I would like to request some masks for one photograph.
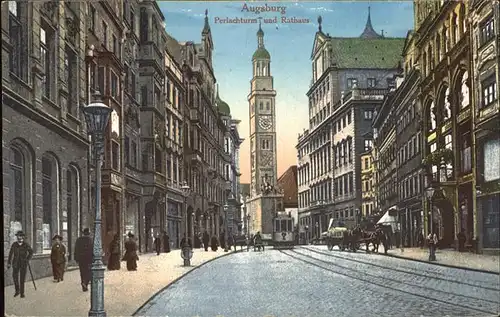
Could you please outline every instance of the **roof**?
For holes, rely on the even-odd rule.
[[[167,40],[166,42],[167,50],[174,58],[176,62],[180,65],[182,65],[182,58],[181,47],[178,41],[170,35],[167,32]]]
[[[216,103],[216,104],[218,108],[218,112],[223,115],[230,115],[230,108],[228,104],[220,98],[219,94],[219,90],[217,88]]]
[[[270,59],[270,54],[266,49],[262,47],[263,48],[258,48],[254,53],[252,57],[252,59]]]
[[[386,68],[397,68],[398,64],[402,58],[402,52],[405,41],[405,38],[375,38],[371,39],[365,38],[331,38],[329,39],[333,55],[333,62],[339,68],[365,68],[369,69]]]
[[[363,32],[360,36],[360,38],[370,39],[377,38],[383,38],[383,36],[378,34],[373,28],[371,20],[370,7],[368,7],[368,15],[367,20],[364,31]]]
[[[282,189],[284,194],[284,208],[298,208],[298,195],[297,172],[297,165],[292,165],[280,176],[277,182],[278,187]]]

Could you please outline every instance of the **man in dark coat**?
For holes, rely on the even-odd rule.
[[[217,251],[218,249],[218,241],[216,236],[214,236],[216,235],[212,236],[211,241],[211,250],[213,251]]]
[[[122,260],[126,261],[127,269],[129,271],[137,271],[137,262],[139,259],[137,253],[137,245],[134,238],[135,236],[130,231],[128,234],[128,238],[129,238],[125,243],[125,250],[126,250]]]
[[[166,231],[165,233],[164,231],[163,236],[163,250],[165,253],[169,253],[170,251],[170,244],[169,237]]]
[[[121,267],[120,260],[121,253],[120,250],[120,236],[117,232],[114,237],[110,244],[109,249],[109,255],[108,264],[107,266],[108,270],[120,270],[120,265]]]
[[[13,278],[15,287],[15,291],[14,298],[20,294],[23,299],[25,296],[25,290],[24,285],[27,271],[28,263],[31,259],[33,255],[33,251],[30,245],[24,241],[25,235],[23,231],[16,232],[17,242],[14,242],[11,246],[8,258],[8,265],[7,263],[8,270],[12,265],[13,269]]]
[[[207,231],[204,231],[203,236],[203,243],[205,251],[208,251],[210,241],[210,237]]]
[[[90,282],[91,278],[91,269],[93,257],[93,242],[90,236],[90,231],[87,227],[83,231],[83,236],[78,237],[75,243],[75,261],[78,263],[80,272],[82,290],[85,292],[88,291],[88,286]]]
[[[66,265],[66,247],[61,243],[62,237],[56,234],[53,238],[53,245],[51,251],[51,260],[52,268],[53,272],[54,282],[58,282],[63,281],[64,273]]]
[[[160,255],[161,247],[161,240],[159,234],[157,234],[157,236],[155,238],[153,243],[154,243],[155,248],[157,255]]]

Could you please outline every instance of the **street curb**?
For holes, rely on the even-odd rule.
[[[157,292],[154,294],[141,305],[131,316],[139,316],[141,315],[137,315],[146,305],[163,292],[171,286],[176,283],[180,280],[185,277],[192,272],[209,263],[216,260],[235,253],[242,252],[241,250],[239,251],[234,251],[226,253],[223,254],[219,256],[206,261],[197,266],[193,267],[192,269],[176,278],[169,283]]]
[[[498,272],[487,270],[471,268],[462,266],[458,266],[449,264],[442,263],[435,261],[429,261],[411,258],[398,255],[390,254],[389,253],[385,255],[387,256],[400,259],[408,260],[417,262],[424,263],[441,266],[451,268],[465,270],[478,272],[487,274],[491,274],[500,275],[500,273]]]

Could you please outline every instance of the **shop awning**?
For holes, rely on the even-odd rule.
[[[396,223],[396,220],[394,216],[392,216],[389,214],[392,209],[395,209],[393,208],[389,208],[391,209],[387,210],[380,220],[376,223],[378,224],[387,225]]]

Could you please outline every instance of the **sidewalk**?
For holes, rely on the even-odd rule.
[[[403,252],[399,249],[394,248],[388,251],[388,255],[390,256],[412,260],[426,262],[439,265],[451,267],[461,268],[479,271],[484,271],[496,273],[500,273],[500,257],[497,255],[490,255],[476,254],[468,252],[460,252],[452,250],[436,250],[436,262],[428,262],[429,252],[427,248],[422,249],[418,248],[404,248]]]
[[[159,256],[149,253],[140,256],[137,271],[127,272],[125,262],[121,262],[121,271],[105,271],[105,309],[108,316],[130,316],[141,306],[154,295],[173,281],[200,265],[230,252],[226,253],[220,249],[216,252],[195,249],[191,263],[191,267],[182,267],[183,261],[180,255],[180,250],[174,250],[168,254],[163,253]],[[53,283],[51,277],[35,280],[37,291],[35,291],[32,282],[28,277],[25,285],[26,291],[26,298],[14,297],[14,285],[5,287],[4,291],[6,316],[87,316],[90,305],[90,286],[88,292],[82,292],[78,269],[65,273],[64,281],[59,283]]]

